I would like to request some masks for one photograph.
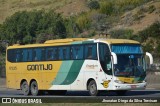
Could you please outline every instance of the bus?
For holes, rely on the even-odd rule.
[[[95,96],[99,95],[103,91],[113,91],[120,95],[124,95],[128,90],[132,90],[145,89],[147,84],[146,79],[146,65],[145,56],[149,57],[149,64],[153,64],[153,56],[149,53],[144,53],[141,46],[139,42],[133,40],[121,39],[98,39],[76,38],[64,39],[49,40],[41,44],[29,44],[25,45],[15,44],[7,48],[6,53],[6,82],[7,88],[17,89],[22,91],[24,95],[31,95],[36,96],[43,92],[41,91],[46,91],[51,94],[57,94],[55,93],[64,94],[69,90],[76,91],[88,91],[91,96]]]

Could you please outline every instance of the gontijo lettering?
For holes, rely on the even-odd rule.
[[[53,68],[52,64],[45,64],[47,65],[41,64],[34,64],[30,65],[27,65],[27,70],[29,71],[33,71],[46,70],[52,70]]]

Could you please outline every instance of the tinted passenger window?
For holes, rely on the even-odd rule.
[[[55,48],[54,49],[54,60],[59,60],[59,48],[57,47]]]
[[[99,53],[100,61],[103,61],[107,58],[104,58],[108,55],[110,55],[109,47],[105,44],[99,44]]]
[[[88,59],[97,59],[97,48],[96,44],[90,44],[92,45],[88,44],[90,45],[85,45],[85,58]]]
[[[41,48],[41,59],[39,60],[43,61],[46,60],[45,56],[46,52],[45,48]]]
[[[36,48],[38,49],[33,49],[33,58],[32,56],[33,61],[40,61],[45,60],[45,49],[43,48]]]
[[[64,46],[60,47],[59,48],[59,59],[61,60],[65,60],[69,59],[69,58],[70,54],[69,56],[70,50],[70,48],[68,47],[64,47],[66,46],[62,47]]]
[[[15,50],[11,49],[13,50],[9,50],[7,51],[7,55],[8,61],[13,62],[17,61],[16,60],[15,55],[16,55]]]
[[[52,48],[47,48],[46,51],[46,60],[54,60],[54,49]]]
[[[16,62],[21,62],[23,59],[23,51],[21,49],[17,49],[16,52],[16,56],[15,54],[16,60]]]
[[[23,61],[25,62],[29,61],[32,61],[32,50],[30,49],[23,49]]]
[[[83,53],[84,55],[83,50],[83,46],[81,45],[74,45],[76,46],[72,46],[71,49],[71,59],[83,59]]]
[[[111,75],[112,75],[112,70],[111,57],[108,45],[104,44],[99,44],[99,53],[100,63],[102,68],[106,74]]]

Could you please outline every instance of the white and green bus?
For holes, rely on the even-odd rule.
[[[68,90],[81,91],[88,90],[90,95],[94,96],[98,95],[101,91],[115,91],[119,95],[125,94],[126,91],[131,90],[145,89],[147,84],[146,79],[146,68],[145,55],[149,56],[150,64],[154,63],[151,53],[144,53],[141,46],[139,42],[131,40],[121,39],[91,39],[75,38],[70,39],[66,39],[52,40],[47,41],[43,44],[21,45],[16,44],[7,48],[6,66],[7,88],[21,89],[25,95],[31,94],[35,96],[39,94],[42,91],[47,91],[51,93],[57,92],[64,93]]]

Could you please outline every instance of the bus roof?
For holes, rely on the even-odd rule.
[[[47,44],[61,43],[65,43],[77,41],[83,41],[88,39],[84,38],[68,38],[66,39],[60,39],[52,40],[48,40],[44,43]]]
[[[124,43],[129,44],[127,43],[136,44],[141,44],[137,41],[125,39],[107,39],[103,41],[109,44],[117,44]]]
[[[117,44],[124,43],[129,44],[127,43],[136,44],[141,44],[138,42],[133,40],[123,39],[96,39],[82,38],[69,38],[65,39],[60,39],[52,40],[48,40],[42,44],[27,44],[25,45],[15,44],[12,46],[10,46],[6,49],[15,48],[24,48],[35,47],[39,46],[37,47],[47,46],[60,45],[71,44],[73,42],[78,42],[82,41],[80,42],[86,41],[90,41],[101,42],[111,44]]]

